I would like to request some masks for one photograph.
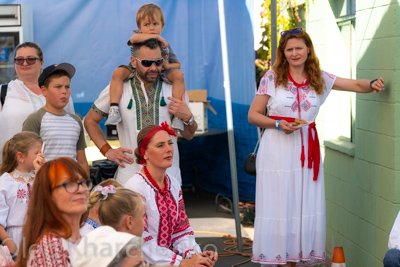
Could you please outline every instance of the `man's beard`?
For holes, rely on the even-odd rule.
[[[160,75],[160,71],[156,70],[150,70],[150,69],[145,72],[138,71],[138,67],[136,70],[138,75],[142,81],[149,83],[153,83],[157,80]],[[149,77],[149,74],[158,74],[153,77]]]

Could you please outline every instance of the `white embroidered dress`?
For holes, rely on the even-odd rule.
[[[19,182],[14,179],[9,173],[4,173],[0,178],[0,225],[2,225],[8,234],[13,240],[15,244],[19,247],[22,237],[22,229],[24,224],[28,206],[30,193],[30,189],[33,185],[33,182],[25,183]]]
[[[260,144],[256,161],[257,176],[256,181],[256,201],[255,232],[252,261],[265,265],[277,266],[290,262],[298,262],[297,266],[309,266],[325,260],[325,238],[326,232],[325,211],[324,172],[321,160],[320,165],[318,179],[313,181],[313,169],[308,168],[308,125],[299,130],[287,135],[282,131],[275,129],[265,129]],[[275,75],[274,71],[268,71],[261,80],[257,95],[270,95],[269,100],[267,104],[270,116],[300,118],[310,123],[314,122],[320,107],[324,103],[337,77],[322,71],[326,87],[322,95],[318,95],[308,86],[297,88],[290,80],[287,87],[275,87]],[[300,159],[303,143],[305,157],[304,168]]]
[[[132,190],[142,196],[145,201],[146,213],[146,221],[145,230],[142,235],[144,242],[142,249],[145,260],[151,264],[158,265],[170,265],[179,266],[181,260],[190,258],[192,254],[201,253],[200,247],[196,243],[193,230],[190,226],[189,221],[186,215],[180,184],[175,178],[170,178],[167,174],[166,179],[166,185],[165,189],[161,191],[142,173],[138,172],[126,182],[125,187]]]

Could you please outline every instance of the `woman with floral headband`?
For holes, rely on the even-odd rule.
[[[189,221],[186,215],[184,205],[181,188],[179,182],[175,179],[166,174],[167,168],[171,166],[173,161],[173,144],[170,135],[176,136],[175,132],[171,130],[166,122],[162,122],[161,126],[151,125],[144,127],[139,133],[137,139],[137,147],[135,150],[136,162],[144,165],[141,171],[135,174],[124,186],[136,192],[145,200],[146,214],[146,220],[145,230],[142,235],[144,242],[142,249],[145,260],[151,264],[181,266],[213,266],[218,258],[218,254],[211,251],[201,253],[200,248],[195,241],[193,230],[190,226]]]
[[[260,82],[259,88],[248,113],[248,120],[252,124],[265,129],[260,144],[256,165],[256,211],[252,261],[263,265],[296,266],[304,265],[309,266],[320,263],[325,260],[325,215],[324,172],[320,156],[320,147],[315,126],[315,120],[319,110],[332,89],[363,93],[378,92],[384,89],[383,79],[370,80],[355,80],[340,78],[321,70],[309,35],[299,27],[281,33],[281,37],[276,54],[276,60],[272,69],[266,73]],[[262,115],[267,106],[269,117]]]

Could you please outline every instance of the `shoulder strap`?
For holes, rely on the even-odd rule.
[[[6,84],[1,85],[1,90],[0,101],[2,106],[4,106],[4,104],[7,92],[8,87],[8,83]]]

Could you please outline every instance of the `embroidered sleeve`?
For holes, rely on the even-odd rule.
[[[337,77],[336,76],[324,71],[322,71],[322,78],[324,79],[325,85],[324,91],[322,95],[320,95],[320,105],[322,105],[325,101],[329,94],[332,88]]]
[[[196,242],[195,239],[193,230],[190,226],[188,218],[186,214],[185,209],[182,193],[181,189],[179,193],[178,208],[178,216],[176,226],[172,235],[172,245],[175,251],[184,256],[185,260],[191,257],[191,255],[201,252],[200,248]]]
[[[68,251],[63,247],[61,238],[53,235],[46,235],[39,241],[40,242],[32,247],[32,248],[29,260],[28,261],[28,266],[39,267],[46,267],[61,266],[70,267],[71,264]]]
[[[179,266],[182,259],[178,254],[165,247],[158,246],[157,241],[147,230],[147,222],[146,220],[145,229],[142,235],[144,242],[143,247],[142,245],[142,250],[145,260],[154,265],[158,265],[162,266],[167,265]]]
[[[272,71],[270,70],[265,73],[260,82],[258,90],[257,95],[268,95],[273,96],[275,93],[275,73]]]
[[[7,219],[9,211],[9,207],[6,200],[6,196],[7,190],[1,190],[0,193],[0,225],[2,225],[4,229],[5,228],[7,227]],[[17,194],[17,192],[11,192],[9,193],[13,193]],[[4,185],[4,183],[1,183],[0,185]],[[5,173],[4,175],[6,175]]]

